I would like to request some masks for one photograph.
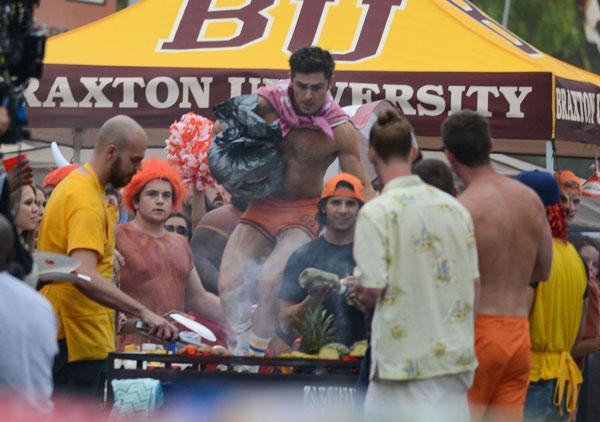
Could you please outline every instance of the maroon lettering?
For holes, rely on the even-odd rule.
[[[402,6],[405,0],[362,0],[363,4],[367,5],[367,13],[362,25],[356,28],[359,34],[358,40],[353,51],[343,54],[334,54],[335,60],[340,62],[344,61],[349,62],[359,61],[377,55],[385,42],[393,16],[393,9]]]
[[[320,22],[323,17],[324,10],[327,3],[335,3],[337,0],[319,0],[305,1],[301,0],[299,5],[300,11],[296,22],[292,24],[294,29],[287,46],[287,51],[291,53],[302,47],[311,46],[315,43],[315,38]]]
[[[393,9],[402,6],[406,0],[362,0],[361,4],[367,8],[366,16],[360,23],[355,30],[358,34],[356,44],[351,51],[341,54],[332,54],[337,62],[356,62],[377,55],[385,42],[393,16]],[[309,1],[301,1],[300,12],[292,35],[286,48],[288,52],[292,52],[302,47],[318,44],[320,36],[319,29],[326,4],[335,2],[335,0],[313,0]]]
[[[496,25],[501,28],[503,27],[496,23],[475,6],[469,0],[461,0],[461,3],[466,4],[466,8],[459,4],[454,0],[445,0],[450,4],[468,16],[481,24],[501,37],[509,43],[529,55],[534,56],[538,56],[540,55],[539,51],[525,41],[514,34],[504,27],[503,29],[512,36],[508,37],[501,31],[496,30]],[[490,25],[487,23],[492,23],[495,25]]]
[[[183,5],[170,40],[163,41],[160,49],[165,50],[213,49],[220,48],[238,48],[243,47],[264,37],[269,25],[269,20],[262,12],[273,4],[275,0],[250,0],[247,5],[235,8],[219,9],[211,10],[212,0],[187,0]],[[238,34],[230,39],[224,40],[199,40],[200,30],[211,21],[227,20],[239,20],[241,27]]]

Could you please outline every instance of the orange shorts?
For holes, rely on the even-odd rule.
[[[489,408],[491,419],[502,420],[522,420],[525,400],[529,383],[531,360],[529,325],[528,319],[523,317],[508,317],[477,315],[475,323],[475,349],[479,365],[475,373],[473,385],[469,391],[468,396],[471,408],[472,418],[475,422],[481,419]]]
[[[318,209],[319,198],[292,200],[283,200],[267,197],[267,198],[251,201],[249,206],[242,216],[240,222],[251,225],[262,233],[274,242],[278,234],[287,229],[292,228],[298,228],[306,232],[311,238],[315,238],[319,232],[319,226],[316,220],[316,216]]]

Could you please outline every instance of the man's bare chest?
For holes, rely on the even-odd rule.
[[[335,142],[327,137],[322,131],[311,129],[296,129],[291,131],[281,144],[281,151],[284,159],[292,159],[301,162],[314,162],[331,160],[337,153],[337,148]]]

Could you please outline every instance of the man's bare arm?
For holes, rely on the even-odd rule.
[[[8,129],[10,125],[11,121],[10,116],[7,109],[4,107],[0,107],[0,135],[4,134]]]
[[[214,139],[222,130],[221,125],[219,120],[215,120],[217,121],[214,121],[212,129],[212,138]]]
[[[186,294],[186,310],[191,310],[203,316],[212,321],[225,322],[225,316],[218,297],[212,293],[208,292],[204,287],[195,267],[193,267],[188,279]]]
[[[357,131],[351,123],[345,123],[334,128],[335,140],[339,147],[338,154],[341,170],[357,177],[362,181],[365,189],[365,195],[367,200],[371,199],[376,196],[369,179],[365,168],[361,160],[360,153],[359,136]]]
[[[582,340],[583,334],[585,327],[585,323],[587,315],[588,307],[588,298],[585,298],[583,304],[578,333],[574,346],[571,352],[574,357],[578,354],[584,349],[586,345],[585,340]]]
[[[192,207],[191,223],[192,230],[194,230],[206,212],[205,201],[205,192],[200,192],[193,187],[195,186],[191,186],[190,188],[192,192],[190,194],[191,203]]]
[[[384,295],[385,289],[371,288],[365,288],[359,285],[355,286],[355,294],[358,301],[362,303],[367,311],[370,311],[374,309],[378,300]]]
[[[122,291],[110,281],[105,279],[96,269],[98,260],[96,252],[88,249],[76,249],[69,255],[80,261],[81,265],[77,271],[92,278],[90,282],[77,282],[73,284],[84,294],[95,301],[103,305],[120,311],[133,316],[139,318],[151,327],[150,335],[151,334],[163,339],[176,339],[178,331],[177,328],[163,318],[157,315]]]
[[[571,353],[574,358],[583,357],[590,353],[594,353],[600,350],[600,336],[595,336],[597,337],[592,337],[580,340],[576,343],[571,352]]]
[[[298,318],[304,313],[306,304],[306,299],[299,303],[294,303],[290,301],[279,299],[279,306],[280,309],[279,314],[279,320],[282,330],[286,333],[290,334],[297,323]]]
[[[552,260],[552,235],[550,227],[546,217],[545,211],[540,202],[540,214],[543,221],[540,222],[541,229],[539,246],[538,248],[538,252],[532,276],[532,282],[539,282],[548,280],[550,275]]]
[[[282,328],[285,332],[290,333],[290,330],[295,327],[299,318],[303,315],[307,308],[312,308],[323,302],[334,292],[334,288],[331,286],[325,286],[321,287],[315,288],[309,290],[309,294],[300,303],[295,303],[282,299],[279,300],[280,306],[280,310],[279,317]]]
[[[479,304],[479,300],[481,287],[480,278],[477,278],[473,280],[474,284],[474,300],[473,311],[474,315],[477,315],[478,311]]]

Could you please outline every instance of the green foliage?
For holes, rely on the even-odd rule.
[[[333,315],[327,313],[321,303],[313,308],[308,307],[297,321],[297,325],[296,334],[301,336],[301,343],[300,348],[302,352],[310,354],[317,354],[321,348],[332,341],[334,337],[333,320]]]
[[[600,54],[596,46],[587,42],[583,29],[583,14],[578,8],[576,0],[511,0],[511,5],[508,26],[510,30],[537,48],[548,54],[577,66],[596,72],[600,72]],[[497,21],[501,23],[505,0],[472,0],[472,2]]]
[[[129,4],[128,0],[117,0],[116,3],[116,10],[118,11],[122,9],[123,9],[129,5]]]

